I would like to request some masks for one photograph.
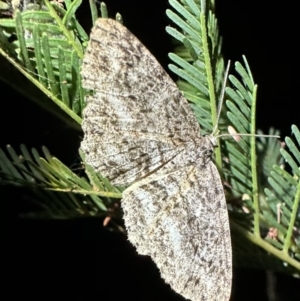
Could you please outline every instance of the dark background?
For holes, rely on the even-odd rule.
[[[11,280],[16,288],[12,293],[20,293],[27,297],[63,296],[74,297],[84,300],[108,298],[112,300],[126,299],[135,300],[184,300],[172,291],[159,277],[159,272],[149,258],[137,255],[134,249],[121,234],[111,233],[102,227],[102,221],[97,219],[81,219],[69,221],[35,221],[18,219],[18,212],[26,207],[26,202],[22,198],[23,190],[6,188],[3,201],[9,208],[1,213],[6,219],[9,211],[9,228],[4,227],[3,236],[11,241],[10,260],[10,269],[14,275]],[[293,123],[299,126],[299,72],[298,49],[295,44],[299,36],[296,9],[291,6],[290,2],[283,3],[278,1],[220,1],[216,1],[220,32],[223,37],[223,51],[226,60],[241,61],[241,55],[246,55],[255,80],[258,85],[258,127],[266,132],[272,126],[280,130],[283,137],[291,134],[290,128]],[[40,149],[45,144],[53,154],[69,166],[80,164],[77,152],[82,134],[67,127],[57,119],[16,92],[8,86],[0,82],[1,94],[1,148],[10,143],[17,149],[20,143]],[[125,25],[145,44],[166,70],[169,62],[167,53],[172,51],[171,38],[165,33],[165,27],[171,23],[164,14],[168,4],[165,0],[140,1],[136,0],[106,0],[111,18],[118,12],[122,14]],[[268,300],[266,293],[267,284],[265,271],[234,269],[234,276],[232,300]],[[282,300],[297,300],[296,279],[277,274],[276,295]],[[78,16],[88,31],[91,26],[87,0],[78,12]],[[171,75],[175,81],[177,76]]]

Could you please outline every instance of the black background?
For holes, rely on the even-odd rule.
[[[138,300],[184,300],[169,289],[159,277],[159,272],[149,258],[137,255],[134,249],[121,234],[109,232],[102,227],[102,221],[97,219],[81,219],[69,221],[33,221],[18,219],[18,212],[26,207],[26,202],[22,198],[23,190],[7,189],[2,203],[9,207],[9,211],[2,207],[2,218],[7,218],[9,212],[9,227],[3,227],[3,237],[11,241],[9,249],[10,253],[9,266],[15,288],[14,294],[22,293],[23,297],[67,296],[87,300],[106,298],[113,300],[125,299]],[[283,3],[278,1],[220,1],[216,1],[220,32],[223,37],[223,51],[226,60],[242,61],[242,54],[246,55],[255,80],[258,85],[258,127],[266,132],[272,126],[280,130],[283,137],[291,134],[290,128],[293,123],[299,126],[299,72],[298,49],[295,43],[299,37],[296,9],[292,7],[290,2]],[[70,166],[77,166],[80,162],[77,153],[82,133],[72,130],[44,110],[29,101],[1,82],[1,148],[9,143],[17,149],[21,142],[30,147],[48,146],[52,154]],[[165,33],[165,26],[172,24],[164,14],[169,3],[162,0],[142,1],[132,0],[106,1],[111,18],[118,12],[122,14],[125,25],[145,44],[166,70],[169,62],[167,53],[172,51],[171,38]],[[232,300],[267,300],[265,271],[258,271],[234,269],[234,276]],[[278,274],[276,292],[280,300],[297,300],[296,280]],[[77,14],[88,32],[91,25],[87,0]],[[171,75],[175,81],[177,76]]]

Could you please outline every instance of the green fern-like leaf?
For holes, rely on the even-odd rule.
[[[278,230],[278,242],[284,253],[293,252],[296,259],[300,260],[300,238],[299,234],[300,224],[300,175],[300,133],[298,128],[293,124],[292,128],[295,138],[295,144],[292,139],[288,137],[285,139],[287,150],[283,148],[280,151],[288,166],[291,170],[291,174],[277,165],[274,165],[272,170],[268,179],[270,187],[265,189],[265,193],[267,197],[267,203],[270,209],[271,214],[268,215],[270,225]]]
[[[80,87],[79,60],[83,57],[84,47],[84,43],[88,40],[88,36],[77,21],[75,15],[76,10],[81,1],[72,1],[67,10],[54,3],[51,6],[48,1],[45,1],[46,6],[34,10],[16,11],[13,19],[0,19],[0,30],[1,34],[0,45],[0,53],[4,56],[22,73],[35,85],[49,97],[58,107],[57,111],[62,110],[64,111],[79,124],[84,100],[84,93]],[[46,108],[45,104],[41,104]]]
[[[90,166],[85,166],[86,177],[80,177],[72,171],[60,161],[56,158],[52,157],[47,148],[43,147],[43,158],[36,149],[28,150],[25,145],[20,145],[21,155],[18,155],[11,146],[7,146],[6,152],[0,149],[0,178],[2,184],[7,184],[27,187],[31,190],[33,200],[42,199],[43,216],[55,218],[67,218],[79,216],[105,216],[110,215],[107,209],[112,208],[117,199],[121,198],[122,187],[118,188],[111,185],[106,179],[95,173]],[[116,218],[120,217],[120,212],[114,212],[113,216]],[[83,161],[85,159],[81,153]],[[35,213],[30,213],[33,217]]]
[[[173,21],[177,28],[171,27],[166,27],[168,33],[181,44],[175,49],[175,53],[171,53],[168,57],[177,65],[171,64],[169,66],[170,70],[177,74],[181,78],[186,81],[185,83],[179,82],[179,86],[188,100],[192,102],[192,106],[194,110],[202,129],[203,133],[211,133],[213,128],[217,121],[217,103],[216,99],[221,90],[223,79],[224,66],[223,59],[220,52],[221,46],[221,42],[217,30],[217,23],[213,11],[209,11],[209,15],[200,7],[200,1],[184,1],[170,0],[169,2],[173,9],[166,12],[168,17]],[[212,7],[212,1],[209,1],[209,6]]]

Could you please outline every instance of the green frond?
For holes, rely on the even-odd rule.
[[[253,210],[253,204],[250,196],[251,196],[257,192],[252,190],[252,175],[251,168],[252,163],[251,158],[251,149],[256,146],[251,144],[249,137],[243,137],[238,143],[231,139],[226,140],[225,143],[226,155],[229,159],[225,163],[227,176],[226,179],[230,183],[232,192],[235,196],[247,194],[250,199],[247,200],[249,210]],[[237,62],[236,67],[236,71],[238,71],[242,80],[238,80],[235,76],[231,75],[228,77],[232,87],[226,87],[226,96],[227,116],[231,123],[238,133],[245,133],[247,134],[251,133],[251,128],[250,124],[252,108],[252,103],[256,101],[254,94],[253,96],[254,87],[253,83],[248,84],[251,77],[241,65]]]
[[[280,152],[285,161],[285,169],[282,169],[279,165],[274,165],[271,173],[268,179],[270,187],[265,189],[266,199],[268,206],[271,210],[272,215],[270,219],[270,225],[277,229],[282,249],[284,253],[289,253],[299,260],[300,258],[300,239],[299,235],[300,223],[300,161],[300,133],[298,128],[293,124],[292,129],[296,141],[294,142],[291,138],[287,137],[285,139],[287,149],[281,148]],[[286,171],[287,169],[291,169],[291,173]]]
[[[111,215],[108,211],[121,196],[122,188],[118,188],[113,186],[104,178],[94,172],[90,166],[86,165],[83,167],[87,176],[80,177],[56,158],[52,156],[46,147],[42,147],[44,159],[36,149],[28,150],[24,144],[20,146],[21,155],[18,155],[11,146],[7,146],[6,152],[0,148],[0,172],[1,184],[7,184],[26,187],[32,192],[33,199],[43,199],[42,205],[44,214],[47,213],[49,217],[56,218],[68,218],[78,216],[99,216]],[[114,212],[113,217],[118,218],[121,212]],[[81,160],[85,161],[83,155]]]
[[[226,179],[230,186],[232,197],[242,197],[242,204],[243,208],[233,207],[234,211],[244,212],[244,217],[249,216],[247,229],[249,237],[255,243],[276,257],[290,264],[291,271],[296,272],[292,268],[300,269],[299,263],[295,260],[300,254],[299,243],[289,244],[291,239],[287,236],[292,232],[291,228],[299,230],[299,215],[297,223],[294,210],[299,213],[299,199],[297,202],[297,188],[300,184],[285,170],[281,169],[278,165],[282,165],[283,161],[282,156],[288,163],[293,171],[299,172],[299,162],[293,158],[300,158],[297,148],[290,138],[286,138],[286,142],[292,155],[280,147],[280,143],[275,139],[270,138],[267,140],[263,137],[258,140],[253,136],[249,138],[245,137],[238,142],[230,140],[225,142],[225,147],[223,151],[226,156],[225,164]],[[232,87],[226,88],[227,99],[226,104],[228,109],[227,116],[239,133],[255,134],[255,116],[256,88],[249,67],[243,68],[238,62],[235,69],[239,75],[240,80],[230,75],[229,79]],[[285,269],[274,263],[278,270],[288,272]],[[232,222],[234,228],[241,223],[237,220]],[[279,134],[273,130],[270,130],[270,135]]]
[[[185,96],[189,101],[193,102],[193,107],[201,127],[202,132],[206,134],[212,132],[213,127],[216,123],[217,109],[217,102],[216,100],[219,96],[223,79],[224,66],[222,57],[220,52],[221,44],[217,29],[217,23],[213,12],[208,7],[213,7],[210,0],[207,6],[207,11],[200,6],[200,1],[189,0],[189,1],[168,0],[174,10],[167,10],[167,16],[173,21],[177,28],[168,26],[166,30],[179,44],[174,53],[169,54],[170,59],[177,65],[171,64],[169,66],[170,70],[172,71],[185,81],[185,85],[178,84]]]
[[[83,57],[84,50],[89,37],[77,20],[75,14],[82,1],[81,0],[69,1],[65,1],[66,10],[55,2],[50,4],[48,0],[44,0],[44,5],[29,5],[25,11],[15,11],[13,19],[0,19],[0,53],[24,75],[32,83],[48,97],[56,106],[56,110],[47,103],[41,101],[33,94],[29,96],[26,87],[20,87],[18,81],[14,81],[7,79],[8,84],[14,85],[31,99],[35,101],[46,109],[51,107],[51,111],[68,123],[75,127],[74,122],[66,121],[66,116],[62,111],[68,114],[77,124],[78,129],[81,122],[82,110],[84,106],[84,97],[86,92],[81,88],[80,69],[80,61]],[[97,17],[95,3],[91,3],[91,10],[95,20]],[[101,8],[102,13],[107,16],[106,6],[102,3]],[[1,73],[1,80],[6,80],[4,73]]]
[[[0,53],[4,56],[24,75],[45,94],[58,106],[57,110],[63,110],[79,124],[81,121],[80,117],[83,104],[84,96],[80,89],[75,89],[79,86],[79,65],[77,62],[83,57],[84,43],[88,40],[88,36],[77,21],[74,15],[81,1],[73,1],[66,10],[52,2],[51,6],[48,1],[44,1],[48,6],[39,7],[34,10],[16,11],[13,19],[0,19],[0,30],[1,34],[0,47]],[[11,82],[11,84],[18,85],[18,82]],[[34,99],[34,95],[30,98]]]
[[[168,0],[173,10],[166,10],[167,15],[177,28],[167,26],[166,31],[181,45],[175,51],[175,53],[169,55],[170,59],[177,65],[172,64],[168,65],[171,70],[186,82],[182,90],[186,98],[193,103],[192,107],[201,126],[201,134],[210,134],[218,125],[217,115],[218,101],[221,94],[221,89],[223,81],[224,67],[223,59],[220,51],[221,47],[221,40],[218,34],[217,23],[214,13],[214,1],[180,0]],[[215,158],[216,164],[221,171],[222,163],[221,152],[218,147],[215,152]]]

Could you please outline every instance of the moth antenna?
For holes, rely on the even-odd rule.
[[[224,99],[225,91],[228,78],[230,66],[231,65],[231,61],[229,60],[226,68],[225,73],[223,84],[220,96],[218,104],[217,113],[217,121],[215,126],[213,130],[213,135],[216,134],[216,133],[218,129],[219,121],[222,107]]]
[[[278,135],[270,135],[258,134],[242,133],[227,133],[225,134],[217,135],[216,138],[229,137],[233,138],[235,136],[243,136],[254,137],[258,137],[275,138],[280,138],[280,136]]]
[[[229,133],[218,135],[216,135],[217,131],[218,131],[218,127],[221,111],[224,99],[225,91],[228,78],[231,61],[229,60],[226,68],[225,73],[223,84],[219,100],[217,111],[217,121],[212,134],[214,136],[217,138],[226,137],[231,137],[235,139],[235,137],[240,136],[261,137],[276,138],[280,138],[280,136],[276,135],[262,135],[258,134],[240,133],[236,133],[234,129],[229,130]]]

